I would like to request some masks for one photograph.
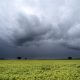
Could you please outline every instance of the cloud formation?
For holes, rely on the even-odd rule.
[[[58,44],[67,48],[74,49],[80,49],[80,4],[79,6],[80,2],[79,0],[45,0],[27,0],[1,0],[0,3],[0,39],[12,46],[30,46],[37,45],[41,46],[42,44],[46,45],[44,44],[52,43],[52,45],[56,45]],[[55,47],[54,48],[55,50]]]

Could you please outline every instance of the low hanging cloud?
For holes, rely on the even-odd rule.
[[[44,44],[52,43],[52,45],[54,45],[58,44],[67,48],[72,49],[80,49],[80,4],[79,6],[80,2],[79,0],[45,0],[11,0],[1,0],[0,3],[0,39],[5,41],[8,45],[15,46],[25,46],[40,45]]]

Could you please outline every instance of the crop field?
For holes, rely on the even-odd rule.
[[[0,80],[80,80],[80,60],[0,60]]]

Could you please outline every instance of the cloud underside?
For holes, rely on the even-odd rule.
[[[78,0],[62,0],[58,1],[54,0],[43,0],[45,1],[37,0],[18,0],[7,1],[7,0],[4,3],[4,0],[0,2],[1,6],[0,4],[0,39],[5,41],[6,42],[11,45],[17,46],[26,46],[24,47],[31,46],[39,46],[47,44],[55,45],[54,46],[58,44],[61,46],[65,46],[67,48],[71,49],[80,50],[80,4],[79,6],[80,1]]]

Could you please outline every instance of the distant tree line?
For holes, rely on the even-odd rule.
[[[19,60],[23,59],[26,60],[30,58],[27,58],[27,57],[23,58],[19,56],[15,58]],[[80,58],[72,58],[71,56],[67,57],[68,60],[72,60],[72,59],[80,59]],[[0,60],[6,60],[6,58],[0,58]],[[31,58],[30,59],[31,59]]]
[[[17,57],[18,60],[21,60],[22,58],[23,57]],[[24,58],[26,60],[28,58]]]
[[[74,59],[71,57],[66,58],[69,60]],[[18,60],[22,59],[22,57],[17,57]],[[23,58],[26,60],[28,58]]]
[[[27,60],[26,56],[25,58],[19,57],[15,57],[17,58],[13,58],[16,59],[21,60],[22,59]],[[12,58],[0,58],[0,60],[7,60]]]
[[[69,60],[73,59],[71,58],[73,57],[68,57]]]

